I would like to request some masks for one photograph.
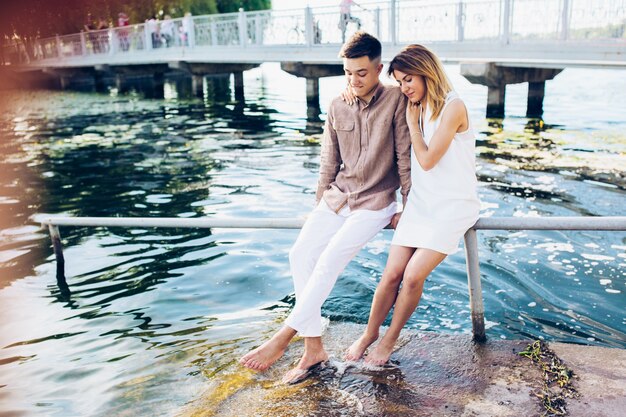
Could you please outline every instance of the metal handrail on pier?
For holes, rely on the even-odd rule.
[[[481,218],[464,236],[470,305],[473,333],[473,338],[478,341],[485,341],[484,311],[480,275],[477,237],[476,230],[584,230],[607,231],[626,231],[626,216],[616,216],[614,217],[534,217],[530,218],[500,217]],[[67,287],[64,272],[64,261],[59,226],[90,227],[153,227],[176,228],[227,228],[250,229],[300,229],[306,220],[302,218],[269,218],[249,219],[223,218],[219,219],[203,218],[144,218],[116,217],[110,218],[88,217],[65,217],[37,214],[31,217],[33,221],[49,228],[57,264],[57,278],[59,285]]]

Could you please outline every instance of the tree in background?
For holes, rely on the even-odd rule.
[[[241,1],[219,0],[214,0],[220,13],[226,13],[237,12],[241,8],[247,11],[264,10],[271,8],[271,0],[253,0]]]
[[[129,16],[131,24],[141,23],[153,16],[161,16],[168,14],[174,18],[181,17],[187,12],[198,15],[235,12],[242,8],[247,11],[271,9],[271,0],[241,0],[237,1],[217,0],[28,0],[0,0],[0,46],[16,38],[25,44],[27,53],[31,56],[35,39],[80,32],[86,25],[102,18],[114,27],[119,12],[124,12]],[[0,48],[0,63],[4,64],[4,50]]]

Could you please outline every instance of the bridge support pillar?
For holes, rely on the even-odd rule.
[[[204,93],[204,75],[200,75],[192,74],[191,83],[192,81],[192,92],[195,96],[202,97]]]
[[[153,88],[154,98],[163,98],[164,96],[164,89],[165,77],[163,72],[156,72],[153,74],[153,78],[152,82]]]
[[[94,74],[94,83],[96,92],[105,92],[106,90],[106,85],[104,81],[104,75],[102,72],[96,71]]]
[[[527,111],[526,116],[530,118],[537,118],[542,116],[543,112],[543,101],[545,93],[545,81],[540,82],[529,82],[528,91],[527,107]]]
[[[488,92],[486,113],[486,117],[491,118],[503,118],[505,111],[505,100],[506,84],[495,86],[488,86]]]
[[[482,64],[461,64],[461,74],[472,83],[484,85],[488,87],[487,117],[494,118],[503,118],[505,114],[505,95],[506,85],[527,82],[529,83],[527,107],[527,117],[541,117],[543,110],[543,100],[545,92],[545,81],[552,79],[562,71],[562,69],[546,68],[517,67],[499,66],[493,63],[486,63]]]
[[[319,78],[323,77],[343,75],[344,73],[343,66],[335,64],[305,64],[301,62],[281,62],[281,69],[289,74],[306,78],[307,115],[308,120],[318,120],[320,112],[319,93]]]
[[[70,84],[70,78],[72,77],[66,76],[61,76],[60,78],[59,76],[59,81],[61,89],[64,90],[68,89]]]
[[[46,68],[42,69],[42,75],[52,77],[58,79],[60,88],[64,90],[70,88],[72,81],[87,79],[94,79],[96,74],[93,68],[86,67],[84,68]]]
[[[118,91],[118,93],[123,93],[126,89],[126,77],[122,74],[119,73],[115,75],[115,86]]]
[[[93,75],[95,90],[100,93],[107,92],[107,88],[104,77],[111,73],[109,65],[106,64],[102,65],[95,65]]]
[[[234,84],[235,100],[237,101],[241,101],[241,102],[245,101],[243,71],[235,71],[237,72],[233,72],[234,80]]]
[[[203,95],[202,86],[202,77],[213,75],[228,74],[232,73],[234,76],[234,81],[235,99],[238,101],[244,101],[244,91],[243,72],[256,67],[260,64],[228,64],[206,63],[190,63],[183,61],[169,63],[169,68],[185,72],[192,75],[192,83],[199,83],[195,77],[200,77],[200,95]],[[193,84],[195,94],[196,90],[196,85]]]
[[[319,78],[315,77],[307,77],[306,80],[306,88],[307,106],[309,107],[320,108],[319,95]]]

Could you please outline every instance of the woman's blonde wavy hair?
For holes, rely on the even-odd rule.
[[[434,53],[424,46],[416,44],[413,44],[406,47],[391,60],[387,71],[389,76],[393,76],[393,71],[397,70],[407,74],[423,77],[426,85],[426,101],[432,110],[431,120],[435,120],[440,114],[444,106],[446,97],[449,92],[453,90],[452,85],[446,75],[441,62]]]

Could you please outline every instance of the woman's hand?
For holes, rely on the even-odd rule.
[[[398,212],[393,215],[390,221],[391,228],[395,230],[400,220],[402,213],[403,212]]]
[[[467,119],[467,113],[464,103],[460,100],[453,100],[442,114],[440,123],[436,130],[430,138],[427,146],[420,131],[411,131],[411,141],[416,158],[422,169],[428,171],[434,167],[444,155],[448,149],[457,132],[461,129]],[[407,122],[411,130],[411,124],[419,128],[419,123],[413,122],[409,123],[409,108],[407,108]]]
[[[347,85],[345,90],[340,93],[341,99],[345,102],[350,106],[356,103],[357,97],[350,85]]]
[[[406,120],[409,130],[411,136],[421,131],[419,123],[420,123],[421,103],[413,103],[409,100],[407,104],[406,115]]]

